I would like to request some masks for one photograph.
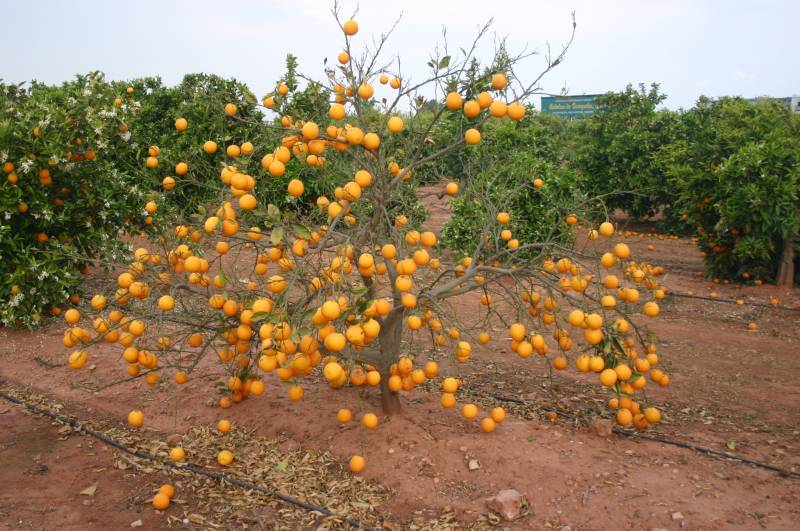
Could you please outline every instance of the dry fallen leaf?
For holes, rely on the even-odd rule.
[[[95,484],[82,490],[79,494],[89,496],[94,496],[98,486],[99,485]]]

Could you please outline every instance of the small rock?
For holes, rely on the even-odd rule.
[[[480,469],[480,464],[478,460],[476,459],[470,459],[468,462],[468,468],[471,472],[472,471]]]
[[[130,527],[136,528],[137,527],[142,527],[143,525],[143,523],[141,519],[135,521],[130,524]]]
[[[589,430],[590,432],[602,437],[610,437],[612,433],[613,424],[611,420],[599,418],[593,418],[589,425]]]
[[[514,489],[506,489],[501,491],[494,497],[487,498],[486,502],[489,509],[501,515],[505,520],[510,521],[514,520],[520,516],[522,508],[523,498],[521,493]]]
[[[669,531],[668,529],[664,528],[652,528],[651,531]]]
[[[684,517],[681,512],[673,512],[671,515],[672,520],[678,521],[676,520],[682,520]]]

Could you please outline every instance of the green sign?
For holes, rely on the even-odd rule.
[[[548,114],[552,114],[567,117],[587,117],[592,115],[595,110],[595,100],[599,95],[583,95],[579,96],[541,97],[541,112]]]

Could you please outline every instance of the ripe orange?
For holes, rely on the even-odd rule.
[[[79,369],[83,367],[88,360],[88,353],[83,350],[77,350],[72,353],[69,357],[68,361],[71,368],[75,369]]]
[[[511,119],[515,121],[521,120],[524,117],[526,110],[524,105],[518,102],[514,102],[509,104],[507,108],[507,116]]]
[[[144,415],[142,411],[138,410],[132,410],[128,415],[127,419],[129,424],[134,427],[142,427],[144,419]]]
[[[231,423],[229,420],[225,419],[221,419],[217,424],[217,430],[224,434],[230,432],[231,428]]]
[[[509,332],[512,339],[516,341],[521,341],[525,338],[526,332],[524,325],[516,323],[511,325]]]
[[[155,509],[160,510],[165,510],[169,507],[170,503],[170,496],[160,492],[154,496],[152,500],[152,504]]]
[[[624,260],[630,257],[630,249],[627,244],[623,243],[617,243],[614,247],[613,251],[615,256],[619,258]]]
[[[173,309],[175,304],[172,296],[165,295],[159,298],[158,303],[159,308],[163,311],[169,311]]]
[[[462,416],[466,419],[470,420],[475,418],[478,413],[478,407],[473,404],[465,404],[462,408]]]
[[[611,387],[615,385],[618,379],[618,376],[615,370],[610,368],[605,368],[600,374],[600,380],[601,384],[607,387]]]
[[[334,120],[342,120],[345,116],[345,108],[342,104],[338,103],[332,103],[329,112],[329,117]]]
[[[381,141],[379,136],[375,133],[370,132],[372,133],[368,133],[363,137],[362,144],[365,149],[372,150],[376,150],[379,148]]]
[[[623,408],[617,409],[616,417],[616,421],[619,425],[624,426],[629,426],[633,420],[633,416],[630,410]]]
[[[237,158],[241,154],[241,150],[239,146],[234,144],[230,144],[226,149],[226,152],[227,156],[233,158]]]
[[[308,140],[312,140],[316,139],[319,135],[319,126],[314,122],[309,121],[305,123],[302,128],[301,132],[304,138]]]
[[[374,429],[378,424],[378,416],[373,413],[366,413],[362,418],[362,422],[365,427],[369,429]]]
[[[483,418],[480,423],[480,426],[483,432],[488,433],[495,431],[496,427],[496,422],[490,417]]]
[[[452,408],[455,406],[456,402],[455,396],[451,393],[444,392],[446,393],[442,393],[440,401],[442,406],[445,408]]]
[[[337,421],[343,424],[350,422],[352,419],[352,412],[348,409],[340,409],[337,413]]]
[[[494,422],[499,423],[503,422],[506,417],[506,413],[502,407],[496,407],[491,410],[490,415]]]
[[[365,460],[362,456],[354,455],[349,461],[349,466],[350,470],[354,473],[360,473],[364,470],[365,466]]]
[[[505,75],[501,73],[496,73],[492,75],[491,82],[492,88],[496,90],[502,90],[506,88],[507,84],[507,80]]]
[[[500,100],[494,100],[489,107],[489,111],[492,116],[497,118],[501,118],[507,115],[507,107],[506,103]]]
[[[175,122],[175,126],[176,130],[180,132],[185,131],[188,127],[188,121],[184,118],[178,118]]]
[[[169,456],[172,461],[177,462],[182,462],[185,458],[185,452],[183,448],[179,447],[175,447],[170,450]]]
[[[217,456],[217,460],[220,465],[227,466],[231,464],[234,460],[234,456],[232,452],[228,450],[221,450]]]
[[[299,197],[303,194],[304,190],[304,186],[303,182],[298,179],[292,179],[287,186],[287,190],[289,194],[294,197]]]
[[[344,32],[348,36],[352,36],[357,33],[359,28],[357,22],[351,19],[346,21],[345,21],[342,27]]]
[[[64,314],[64,319],[68,324],[73,325],[77,323],[80,319],[80,313],[75,309],[68,309]]]
[[[457,110],[461,108],[463,104],[462,96],[456,92],[451,92],[447,94],[445,102],[446,106],[449,110]]]
[[[302,399],[304,393],[303,388],[299,385],[293,385],[289,390],[289,396],[290,400],[294,401],[298,401]]]
[[[398,133],[403,130],[404,124],[402,118],[396,116],[392,116],[387,123],[387,127],[390,132],[394,133]]]
[[[343,350],[346,345],[346,339],[344,335],[337,332],[335,332],[330,334],[325,337],[324,342],[325,348],[333,352],[339,352]]]
[[[207,154],[214,154],[217,150],[218,146],[217,145],[214,141],[209,140],[204,143],[203,147],[203,151]]]
[[[442,389],[447,393],[455,393],[458,389],[459,383],[457,379],[452,377],[447,377],[443,382]]]
[[[652,301],[648,301],[643,306],[643,312],[646,316],[651,317],[655,317],[659,314],[660,310],[658,304]]]
[[[163,484],[159,489],[159,493],[164,494],[170,499],[174,497],[175,493],[174,487],[170,484]]]
[[[371,98],[374,93],[374,88],[370,85],[366,83],[362,83],[358,88],[357,93],[359,97],[366,100]]]
[[[464,103],[463,108],[464,115],[469,118],[474,118],[478,116],[481,111],[481,107],[479,103],[475,100],[471,100]]]

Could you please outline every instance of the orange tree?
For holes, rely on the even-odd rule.
[[[315,83],[333,94],[327,125],[282,113],[291,91],[284,79],[263,103],[281,115],[282,138],[278,147],[252,147],[263,168],[256,176],[239,171],[243,150],[237,145],[220,146],[228,156],[217,172],[228,198],[200,219],[180,224],[134,252],[133,259],[118,276],[116,292],[91,299],[91,333],[77,308],[66,313],[65,346],[74,349],[68,363],[76,369],[87,364],[89,346],[101,342],[119,343],[129,376],[168,386],[163,374],[182,384],[192,379],[192,372],[219,364],[226,379],[219,386],[221,408],[263,393],[270,377],[286,384],[291,400],[302,400],[304,383],[320,375],[335,389],[353,385],[377,388],[387,415],[401,411],[401,393],[439,376],[442,352],[454,359],[442,369],[469,361],[476,344],[488,344],[494,326],[504,327],[500,339],[523,358],[537,354],[558,370],[567,368],[570,356],[580,372],[595,372],[601,384],[613,389],[617,422],[643,428],[661,418],[657,408],[642,406],[637,397],[651,380],[665,386],[670,378],[658,368],[654,338],[634,325],[641,314],[657,316],[660,268],[632,261],[628,247],[619,242],[598,260],[551,241],[521,241],[505,231],[515,212],[488,205],[498,197],[485,196],[491,215],[471,257],[452,253],[438,244],[436,234],[408,216],[407,192],[414,187],[415,169],[444,154],[473,149],[481,140],[481,131],[490,120],[519,120],[525,115],[524,99],[537,91],[539,78],[564,58],[548,56],[542,75],[526,84],[513,74],[527,55],[498,54],[503,64],[489,64],[494,74],[470,90],[475,97],[467,100],[452,87],[463,86],[484,29],[474,44],[456,57],[448,55],[444,44],[429,62],[432,74],[417,83],[403,76],[399,63],[383,63],[379,54],[389,34],[377,38],[374,47],[356,53],[358,25],[353,19],[342,21],[334,10],[345,37],[337,67],[326,70],[327,81]],[[302,178],[287,183],[286,194],[298,204],[284,209],[260,203],[255,194],[263,182],[282,178],[291,159],[324,175],[330,158],[348,162],[350,171],[347,181],[314,198],[317,210],[301,208],[308,189]],[[466,117],[462,128],[431,151],[425,148],[436,122],[453,113]],[[441,405],[454,408],[460,380],[451,375],[442,380]],[[445,103],[421,120],[421,90]],[[493,432],[505,414],[499,407],[479,422],[482,431]],[[615,228],[604,222],[590,238],[611,237]],[[441,185],[445,194],[458,195],[458,176]],[[365,428],[376,428],[378,416],[370,412],[361,416]],[[461,413],[470,420],[479,415],[475,404],[465,404]],[[137,427],[144,421],[144,412],[135,409],[128,420]],[[342,409],[337,418],[348,423],[353,413]],[[234,456],[224,451],[218,461],[229,465]],[[351,468],[360,472],[364,462],[359,457]],[[576,224],[577,216],[572,215],[558,222]],[[426,356],[425,342],[437,353]]]
[[[122,256],[125,248],[116,238],[116,233],[124,226],[131,229],[139,222],[144,189],[137,181],[118,169],[117,160],[128,157],[130,164],[136,160],[130,156],[128,123],[138,105],[128,93],[118,98],[101,73],[95,72],[75,79],[60,86],[49,86],[34,82],[28,86],[0,84],[0,157],[4,178],[0,188],[0,319],[4,325],[36,325],[44,309],[58,314],[60,304],[78,300],[79,271],[84,271],[91,257],[101,253]]]
[[[800,275],[800,269],[795,270],[800,229],[800,119],[781,102],[762,100],[754,103],[738,98],[722,98],[713,101],[702,96],[695,107],[681,115],[681,135],[662,152],[676,196],[674,209],[680,211],[684,221],[696,231],[698,243],[705,257],[706,270],[709,277],[753,281],[769,280],[790,288]]]

